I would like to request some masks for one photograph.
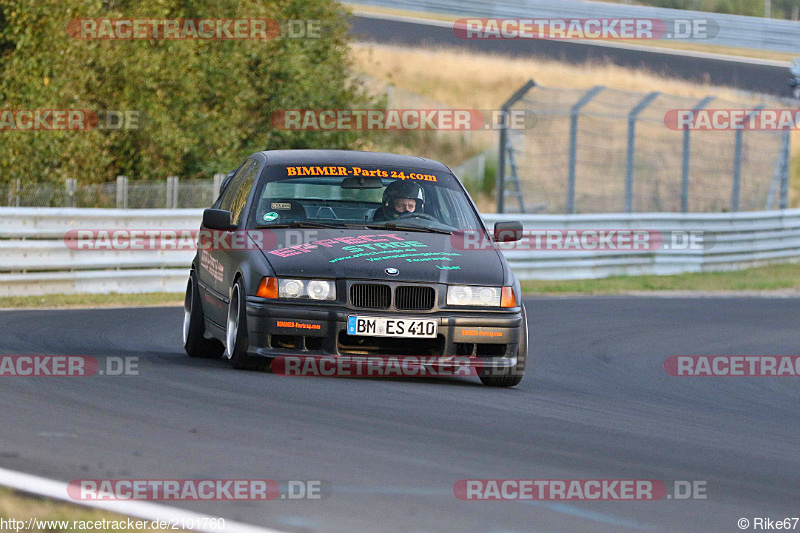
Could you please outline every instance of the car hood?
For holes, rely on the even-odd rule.
[[[496,249],[466,250],[457,244],[462,240],[445,234],[392,230],[348,229],[278,229],[265,231],[266,236],[258,244],[277,276],[284,277],[355,279],[502,286],[504,279],[504,268],[501,256]],[[395,269],[399,272],[392,276],[387,270]]]

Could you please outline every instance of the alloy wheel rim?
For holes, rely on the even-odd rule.
[[[227,356],[229,360],[232,356],[232,353],[235,346],[236,339],[238,335],[239,307],[239,290],[237,285],[234,289],[229,306],[226,337],[227,345]]]
[[[191,324],[191,314],[193,303],[193,284],[191,278],[187,285],[187,292],[185,300],[184,311],[183,340],[185,346],[187,344],[189,337],[189,332]]]

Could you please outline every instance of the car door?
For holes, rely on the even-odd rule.
[[[245,252],[231,249],[243,241],[231,234],[209,239],[210,246],[200,251],[200,257],[198,273],[202,288],[206,290],[204,301],[204,311],[208,319],[219,325],[225,325],[228,301],[237,266],[235,259]],[[231,212],[231,222],[237,225],[239,231],[243,229],[246,216],[245,208],[260,167],[259,162],[251,157],[241,166],[220,198],[218,208]]]

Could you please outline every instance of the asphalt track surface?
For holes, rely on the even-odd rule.
[[[737,519],[758,517],[781,518],[800,516],[800,378],[688,378],[667,376],[662,364],[669,355],[780,355],[799,353],[798,299],[681,299],[606,297],[526,300],[531,330],[529,357],[534,366],[515,390],[483,387],[476,378],[390,379],[293,378],[230,369],[225,361],[192,360],[183,353],[180,339],[182,308],[95,310],[29,310],[0,312],[0,355],[92,355],[102,363],[107,356],[138,357],[140,375],[120,377],[1,377],[2,427],[0,434],[0,467],[61,480],[109,478],[150,479],[227,479],[324,480],[330,484],[326,499],[315,501],[227,502],[181,502],[180,507],[261,526],[291,531],[582,531],[738,531]],[[462,502],[453,497],[455,481],[473,478],[572,479],[658,479],[671,490],[673,480],[707,481],[707,499],[682,501]]]
[[[431,48],[438,46],[460,48],[478,52],[533,58],[543,58],[578,65],[595,61],[608,62],[620,66],[635,69],[644,69],[670,78],[681,79],[789,98],[792,94],[788,82],[790,76],[788,67],[760,64],[752,62],[725,61],[667,53],[608,47],[569,41],[519,39],[515,40],[468,40],[457,38],[452,28],[409,22],[355,16],[351,18],[352,33],[360,41]],[[531,71],[531,76],[535,81],[536,73]],[[509,88],[509,95],[515,88]]]

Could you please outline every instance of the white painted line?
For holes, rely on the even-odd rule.
[[[181,521],[198,523],[198,519],[220,518],[151,502],[135,501],[82,501],[74,500],[68,496],[67,489],[68,483],[22,473],[0,468],[0,485],[23,492],[80,505],[117,513],[150,521]],[[263,528],[225,519],[225,529],[203,527],[187,528],[188,530],[212,533],[285,533],[278,530]]]
[[[572,42],[592,46],[630,50],[686,57],[691,57],[729,62],[790,68],[792,62],[773,60],[707,52],[672,49],[643,45],[594,40],[573,39],[565,42]],[[453,28],[454,22],[407,16],[373,13],[354,9],[353,15],[360,17],[392,21],[412,23],[431,26]]]

